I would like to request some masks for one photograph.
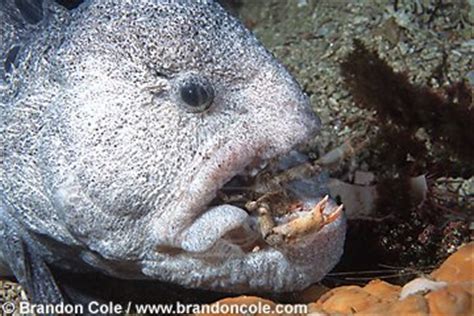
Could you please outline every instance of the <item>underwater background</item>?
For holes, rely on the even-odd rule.
[[[242,21],[257,37],[289,70],[309,96],[314,109],[322,119],[322,130],[306,152],[315,159],[333,151],[337,152],[327,172],[331,194],[345,205],[349,221],[345,252],[338,266],[319,284],[302,293],[288,293],[284,295],[264,295],[274,301],[310,303],[316,301],[331,288],[347,285],[363,286],[375,280],[383,280],[383,288],[375,291],[397,293],[405,283],[435,269],[462,245],[472,241],[474,228],[474,108],[472,102],[474,79],[474,0],[447,1],[433,0],[354,1],[282,0],[221,0],[222,4]],[[154,289],[148,283],[142,290],[164,302],[185,301],[207,303],[222,298],[225,294],[186,290],[165,285]],[[0,301],[23,300],[27,297],[13,280],[0,280]],[[472,282],[470,291],[448,293],[458,299],[457,314],[472,312]],[[73,9],[78,1],[61,0],[63,4]],[[472,265],[466,265],[466,275],[473,275]],[[463,255],[472,257],[473,250],[471,245]],[[131,284],[131,293],[137,284]]]

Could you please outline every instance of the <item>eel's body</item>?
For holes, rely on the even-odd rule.
[[[164,280],[190,287],[229,291],[287,291],[302,288],[322,278],[338,260],[342,252],[345,230],[344,216],[337,217],[312,232],[308,223],[330,215],[334,207],[318,211],[318,218],[309,215],[303,220],[305,235],[276,246],[263,243],[257,231],[255,218],[242,208],[229,204],[211,205],[218,191],[237,174],[246,174],[256,163],[286,154],[296,145],[312,137],[319,130],[319,122],[297,83],[241,23],[227,13],[214,1],[179,0],[175,1],[119,1],[105,0],[87,1],[71,11],[45,0],[43,6],[30,11],[18,5],[29,1],[8,1],[0,6],[2,41],[0,55],[3,60],[1,94],[3,159],[0,219],[0,249],[8,266],[35,302],[61,302],[64,298],[49,270],[52,265],[75,271],[97,270],[119,278]]]

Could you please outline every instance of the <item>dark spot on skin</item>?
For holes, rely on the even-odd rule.
[[[18,62],[17,58],[20,48],[20,46],[13,46],[8,52],[6,55],[5,61],[4,62],[4,66],[5,72],[11,72],[12,69],[14,65],[14,67],[18,67]]]

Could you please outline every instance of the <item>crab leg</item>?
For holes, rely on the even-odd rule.
[[[272,233],[272,229],[274,228],[275,224],[268,206],[265,202],[264,204],[259,207],[258,207],[257,211],[258,217],[258,221],[260,232],[260,233],[264,239],[270,234]]]

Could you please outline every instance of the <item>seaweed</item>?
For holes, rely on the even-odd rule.
[[[474,134],[470,131],[474,123],[474,108],[472,104],[472,92],[469,86],[463,81],[454,83],[442,90],[437,91],[427,86],[421,86],[410,83],[408,74],[395,72],[390,65],[378,56],[377,52],[368,50],[360,40],[354,40],[354,50],[340,63],[341,71],[344,81],[352,95],[357,106],[375,111],[381,131],[380,136],[382,140],[392,140],[391,144],[397,145],[397,153],[390,147],[390,155],[403,155],[410,154],[424,167],[430,165],[442,163],[451,171],[450,167],[455,160],[466,162],[474,162]],[[416,133],[420,128],[424,129],[432,142],[439,150],[439,157],[428,157],[427,151],[423,150],[424,140],[417,140]],[[459,171],[461,176],[468,177],[474,174],[472,163],[464,164],[463,169]]]
[[[355,40],[353,50],[340,63],[342,78],[357,106],[374,112],[377,129],[376,137],[372,139],[367,148],[370,155],[369,166],[378,172],[377,198],[374,217],[363,220],[351,220],[343,259],[336,270],[375,269],[389,262],[402,267],[415,267],[417,271],[443,261],[453,249],[470,239],[469,220],[473,211],[472,204],[461,202],[458,194],[436,190],[432,177],[460,177],[468,178],[474,175],[474,134],[471,129],[474,124],[474,108],[472,104],[472,91],[465,81],[454,82],[443,88],[435,89],[430,87],[412,84],[408,73],[395,72],[389,64],[378,56],[377,52],[367,49],[360,40]],[[419,205],[412,200],[409,178],[421,174],[426,175],[428,189],[424,201]],[[447,56],[444,55],[440,65],[434,70],[433,77],[439,81],[445,80],[448,67]],[[395,276],[394,283],[403,283],[403,278]],[[367,258],[374,259],[367,267]],[[373,118],[369,124],[374,124]]]

